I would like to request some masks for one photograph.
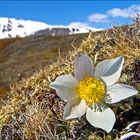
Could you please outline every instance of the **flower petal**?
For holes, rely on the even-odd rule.
[[[139,134],[135,132],[130,132],[126,134],[125,134],[120,137],[120,140],[128,140],[132,138],[133,137],[137,138],[137,140],[140,139],[140,134]]]
[[[128,98],[137,94],[139,92],[133,87],[128,85],[122,84],[115,84],[109,87],[107,87],[107,94],[109,94],[109,99],[110,97],[109,101],[107,98],[106,103],[115,103],[127,98]]]
[[[80,117],[85,114],[87,107],[87,106],[84,100],[74,100],[68,103],[67,104],[65,107],[64,112],[64,116],[62,117],[66,120]]]
[[[114,85],[112,84],[116,83],[119,78],[121,74],[122,69],[124,61],[124,58],[121,56],[118,57],[114,59],[106,60],[105,60],[101,62],[98,64],[97,65],[95,69],[95,77],[103,80],[104,82],[105,80],[106,85],[109,86]]]
[[[127,130],[132,130],[132,127],[134,129],[136,125],[139,125],[140,123],[140,121],[136,121],[138,122],[133,122],[128,125],[125,129],[125,130],[129,131]]]
[[[95,127],[100,128],[104,130],[108,133],[111,131],[114,125],[115,121],[115,115],[114,113],[110,108],[106,107],[102,111],[95,109],[94,105],[92,109],[90,108],[87,109],[86,117],[89,123]]]
[[[70,75],[62,75],[58,77],[57,77],[55,81],[50,84],[50,87],[56,90],[56,92],[61,99],[64,100],[69,101],[77,98],[80,96],[76,93],[75,92],[74,87],[78,85],[78,82],[75,77],[74,77]]]
[[[92,76],[93,78],[93,63],[91,58],[86,54],[82,54],[78,56],[77,55],[74,65],[74,74],[78,81],[80,81],[84,79],[85,77]]]

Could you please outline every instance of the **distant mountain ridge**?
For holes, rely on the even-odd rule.
[[[46,23],[42,22],[34,21],[30,20],[26,20],[11,18],[4,17],[0,18],[0,39],[5,38],[13,38],[18,36],[19,37],[23,37],[28,36],[33,34],[38,35],[53,35],[51,36],[60,35],[72,34],[83,33],[87,33],[91,31],[95,31],[100,30],[100,29],[89,27],[73,27],[69,26],[55,25],[50,25]]]

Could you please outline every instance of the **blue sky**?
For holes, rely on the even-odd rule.
[[[0,1],[0,17],[10,17],[24,19],[29,19],[33,20],[46,22],[47,24],[60,25],[86,26],[90,26],[98,28],[107,28],[111,27],[112,23],[114,25],[119,24],[119,25],[131,23],[132,19],[131,18],[135,17],[136,13],[140,13],[140,4],[139,0],[136,1],[132,0],[123,0],[125,1],[117,0],[119,1],[113,0],[108,0],[110,1],[104,0],[101,1],[97,0],[89,0],[83,1],[85,0],[73,1],[39,1],[35,0],[37,1]]]

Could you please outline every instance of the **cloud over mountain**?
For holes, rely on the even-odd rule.
[[[126,8],[120,9],[122,8],[116,8],[110,9],[107,13],[108,15],[114,17],[118,17],[129,18],[129,17],[133,18],[137,16],[137,13],[140,13],[140,5],[130,5],[132,6]]]
[[[88,20],[89,22],[98,23],[103,23],[107,22],[105,23],[109,22],[113,17],[115,19],[116,17],[127,18],[134,18],[136,17],[139,12],[140,14],[140,5],[131,5],[131,6],[124,8],[116,8],[118,7],[111,9],[110,9],[104,13],[94,13],[88,16]]]
[[[88,19],[89,19],[90,22],[97,22],[95,23],[103,22],[107,22],[108,20],[107,19],[107,15],[106,14],[94,13],[96,14],[89,15]]]

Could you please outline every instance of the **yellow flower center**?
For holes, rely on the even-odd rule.
[[[91,77],[88,77],[84,79],[85,80],[80,81],[79,85],[76,89],[81,99],[84,99],[88,105],[93,105],[91,104],[96,103],[103,100],[105,97],[105,89],[106,91],[104,84],[99,80],[95,78]]]

